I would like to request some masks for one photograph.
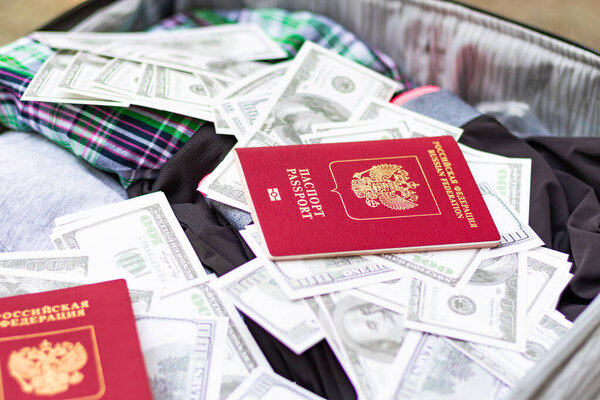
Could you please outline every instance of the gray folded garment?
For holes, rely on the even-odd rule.
[[[9,131],[0,134],[0,252],[47,250],[54,249],[49,236],[54,226],[54,219],[59,216],[127,199],[126,192],[114,177],[91,166],[68,151],[51,142],[37,133]]]

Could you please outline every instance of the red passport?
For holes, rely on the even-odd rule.
[[[449,136],[375,141],[300,145],[236,149],[237,160],[245,187],[245,193],[267,254],[271,259],[278,260],[398,252],[486,247],[493,247],[499,243],[500,236],[477,185],[457,143]]]
[[[0,399],[10,400],[33,399],[153,399],[139,343],[128,290],[124,280],[111,281],[40,293],[0,298]]]

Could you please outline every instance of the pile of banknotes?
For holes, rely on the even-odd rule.
[[[439,251],[273,262],[263,254],[255,227],[250,224],[239,232],[257,258],[218,278],[206,273],[161,192],[58,218],[51,238],[58,252],[3,254],[0,259],[4,296],[48,290],[94,281],[125,277],[129,285],[143,351],[156,398],[197,398],[190,393],[205,393],[209,398],[238,399],[245,396],[310,399],[316,396],[275,375],[235,309],[252,319],[297,354],[326,339],[361,399],[502,399],[572,325],[555,308],[559,297],[571,277],[568,255],[548,249],[529,226],[531,159],[501,157],[460,145],[501,235],[501,245],[492,249]],[[276,63],[256,62],[286,56],[255,27],[230,25],[186,31],[186,49],[173,45],[183,33],[115,34],[37,34],[37,39],[60,50],[39,70],[23,98],[31,100],[127,105],[135,104],[178,112],[215,122],[217,133],[236,135],[239,146],[267,146],[449,135],[458,140],[463,130],[388,103],[400,84],[315,44],[307,41],[293,60]],[[209,199],[249,212],[232,153],[198,187]],[[179,370],[161,367],[180,359]]]
[[[0,288],[2,297],[41,292],[114,279],[126,279],[128,286],[146,366],[155,399],[240,399],[251,394],[260,398],[276,392],[293,398],[313,400],[319,397],[274,373],[231,301],[216,285],[217,279],[205,271],[162,192],[156,192],[148,195],[57,218],[52,238],[57,250],[51,251],[0,253]]]
[[[213,103],[225,90],[244,77],[272,65],[258,60],[276,60],[288,57],[286,53],[255,24],[234,24],[229,25],[161,32],[125,33],[87,33],[35,32],[32,37],[56,50],[45,62],[37,72],[21,98],[24,101],[34,101],[121,106],[138,105],[177,113],[215,122],[219,118],[213,111]]]

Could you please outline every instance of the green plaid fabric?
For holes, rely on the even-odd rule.
[[[169,112],[134,106],[127,108],[117,107],[20,101],[20,97],[36,72],[54,51],[28,37],[24,37],[0,49],[0,122],[9,129],[20,130],[35,130],[98,168],[117,174],[124,188],[141,178],[154,178],[163,164],[192,136],[205,121]],[[294,56],[305,40],[310,40],[336,51],[342,55],[404,83],[406,88],[411,88],[410,82],[402,76],[391,59],[368,46],[337,23],[324,17],[306,12],[292,13],[277,9],[244,10],[229,11],[198,10],[194,12],[176,15],[157,24],[152,30],[178,29],[219,24],[243,22],[257,24],[286,50],[290,57]]]

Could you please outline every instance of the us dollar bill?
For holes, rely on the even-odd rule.
[[[531,251],[532,253],[539,254],[546,257],[550,257],[561,261],[568,261],[569,255],[568,253],[564,253],[556,250],[545,247],[539,247],[532,250]]]
[[[475,154],[472,149],[462,145],[461,149],[476,181],[477,182],[487,182],[498,193],[503,196],[508,203],[516,210],[521,220],[527,222],[529,219],[529,212],[531,177],[531,159],[525,158],[516,158],[502,157],[479,151]],[[477,153],[483,153],[489,156],[482,156]]]
[[[303,300],[291,300],[286,296],[260,259],[255,259],[222,276],[210,284],[220,289],[222,293],[229,297],[237,308],[264,328],[294,352],[300,354],[324,338],[324,333],[318,321]]]
[[[313,133],[302,136],[302,142],[306,144],[323,143],[333,143],[391,139],[406,138],[410,137],[410,132],[409,121],[400,121],[384,123],[374,123],[370,122],[345,122],[326,124],[316,124],[312,126]]]
[[[572,323],[559,313],[555,311],[543,316],[532,330],[528,333],[525,352],[516,352],[475,343],[455,340],[449,341],[452,345],[506,384],[510,386],[514,386],[552,348],[571,327]]]
[[[438,283],[457,289],[465,286],[477,267],[481,250],[446,250],[444,251],[439,251],[400,253],[389,253],[374,255],[380,262],[397,269],[405,275],[414,277],[431,282]]]
[[[60,88],[68,92],[89,97],[107,100],[109,105],[129,105],[129,99],[122,95],[99,88],[90,86],[94,78],[113,58],[84,52],[78,52],[62,75],[62,78],[59,84]]]
[[[286,58],[287,54],[281,47],[264,33],[257,25],[241,23],[179,30],[152,32],[130,33],[62,32],[35,32],[33,35],[35,39],[54,48],[84,51],[120,56],[127,55],[131,59],[138,61],[151,60],[156,64],[160,61],[164,66],[194,70],[201,69],[206,62],[217,58],[235,61],[260,60]]]
[[[535,324],[543,314],[547,312],[558,298],[571,278],[569,271],[571,263],[567,261],[554,258],[545,253],[533,250],[526,252],[527,262],[527,268],[526,281],[528,290],[526,292],[527,315],[530,324]]]
[[[94,283],[100,281],[97,279],[92,279],[84,276],[70,277],[65,274],[48,273],[47,271],[10,271],[0,270],[0,297],[7,297],[34,293],[38,293],[84,285]],[[151,311],[154,304],[160,296],[160,289],[152,285],[136,285],[132,286],[128,285],[133,311],[135,315],[142,315]]]
[[[140,80],[142,69],[142,63],[122,59],[114,58],[94,77],[91,86],[100,88],[121,94],[129,98],[133,98]]]
[[[402,276],[402,272],[396,270],[380,263],[372,256],[354,256],[352,257],[337,257],[307,260],[283,261],[273,262],[265,260],[264,264],[270,272],[285,294],[291,299],[305,298],[327,293],[353,288],[364,285],[394,279]],[[259,244],[258,233],[255,226],[251,225],[240,233],[254,253],[259,257],[266,258]]]
[[[407,330],[404,326],[405,314],[392,311],[355,296],[340,293],[320,296],[317,301],[321,307],[333,329],[338,348],[342,355],[341,362],[358,392],[360,398],[369,399],[375,399],[381,393],[381,389],[387,385],[394,372],[391,367],[405,345],[410,347],[417,343],[421,333]]]
[[[410,278],[404,277],[388,281],[364,286],[356,288],[356,291],[360,293],[363,297],[375,304],[399,313],[405,313],[408,305],[408,296],[411,280]]]
[[[56,227],[55,232],[68,249],[82,249],[89,252],[100,266],[93,276],[107,278],[124,278],[129,282],[156,282],[166,287],[184,283],[193,283],[207,281],[207,276],[193,249],[162,192],[157,192],[113,204],[91,217],[80,219],[68,224]]]
[[[0,272],[23,271],[39,272],[61,274],[67,274],[71,277],[76,276],[88,276],[90,269],[90,257],[86,252],[79,250],[69,250],[65,251],[46,251],[22,252],[0,253]]]
[[[142,68],[142,72],[139,84],[137,88],[135,98],[130,101],[135,104],[176,113],[206,120],[214,120],[214,115],[211,107],[208,103],[208,91],[200,79],[194,77],[195,84],[188,85],[182,89],[174,84],[170,89],[166,81],[167,70],[163,67],[149,64],[145,64]],[[194,95],[194,89],[196,92],[196,104],[191,105],[183,98],[186,98],[184,91],[188,93],[187,97]],[[206,99],[198,101],[198,98],[203,98],[202,93],[206,94]]]
[[[52,55],[44,62],[27,87],[20,99],[23,101],[32,101],[79,104],[113,105],[117,106],[126,105],[129,103],[121,103],[89,96],[77,94],[66,90],[59,86],[68,67],[76,56],[76,52],[70,51],[58,51]]]
[[[225,343],[226,319],[213,317],[204,317],[200,319],[188,319],[157,315],[136,317],[136,324],[141,347],[154,398],[158,399],[209,400],[219,398],[222,369],[222,357]]]
[[[536,248],[542,246],[544,243],[528,224],[528,222],[523,220],[518,213],[491,185],[486,182],[478,182],[478,186],[494,222],[501,236],[499,245],[494,248],[485,250],[485,258],[497,257],[501,255],[524,251]]]
[[[169,102],[207,106],[210,102],[211,94],[208,89],[206,83],[210,79],[202,79],[202,77],[192,73],[159,66],[155,67],[155,89],[154,96],[157,101]]]
[[[215,128],[215,132],[218,134],[231,135],[235,134],[233,130],[229,125],[226,120],[222,115],[220,111],[215,108],[214,103],[213,105],[214,122]]]
[[[526,266],[524,253],[514,253],[487,260],[481,263],[467,285],[460,292],[438,285],[430,284],[414,279],[411,283],[407,318],[405,327],[463,340],[495,346],[517,351],[524,351],[527,320],[524,293]]]
[[[220,399],[226,399],[231,393],[238,386],[257,368],[268,370],[270,366],[233,305],[205,282],[181,289],[163,296],[155,308],[157,314],[170,315],[176,313],[182,316],[187,316],[195,318],[201,318],[205,316],[213,317],[228,317],[228,322],[226,336],[227,336],[223,366],[220,395]]]
[[[239,139],[241,139],[248,136],[255,122],[261,114],[267,112],[268,101],[270,94],[266,93],[267,94],[252,95],[224,100],[218,106],[217,110],[231,128],[234,135]]]
[[[434,119],[379,99],[366,99],[355,111],[350,121],[361,121],[374,120],[383,121],[404,120],[408,119],[411,121],[412,137],[448,136],[452,136],[458,141],[464,130],[459,128]]]
[[[251,399],[255,400],[266,399],[307,400],[323,400],[323,398],[278,375],[269,371],[261,370],[256,370],[246,380],[227,400],[234,400]]]
[[[488,399],[499,400],[509,398],[510,388],[469,358],[453,347],[443,337],[426,334],[420,339],[412,353],[405,357],[399,358],[392,368],[397,371],[396,378],[388,384],[381,399],[392,400],[415,400],[426,399],[447,400],[470,399]]]
[[[256,123],[256,132],[275,137],[288,144],[300,144],[302,136],[311,132],[311,125],[316,123],[337,122],[348,120],[364,98],[372,98],[387,101],[400,86],[397,82],[345,58],[310,41],[306,41],[282,78],[283,82],[278,88],[269,101],[269,112],[264,114]]]
[[[275,92],[281,81],[281,79],[290,66],[291,61],[283,61],[263,68],[247,76],[235,83],[231,84],[219,98],[220,101],[251,96],[262,95],[270,95]]]
[[[252,126],[262,110],[262,108],[278,85],[289,66],[289,62],[283,62],[263,69],[253,74],[230,86],[215,102],[215,109],[225,121],[230,130],[230,133],[235,135],[239,138],[246,136],[250,131]]]

